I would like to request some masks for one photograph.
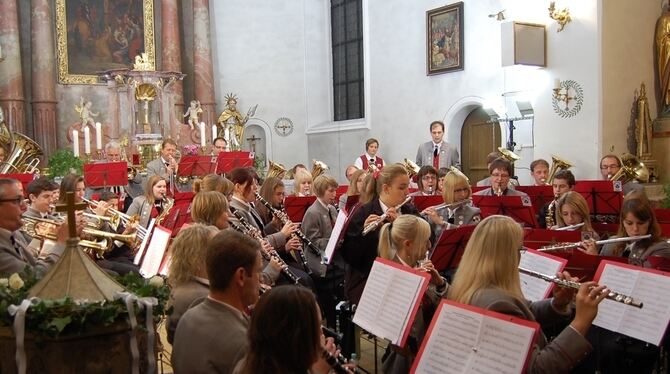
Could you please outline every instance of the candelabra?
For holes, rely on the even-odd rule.
[[[562,84],[562,83],[559,79],[555,79],[555,84],[553,90],[553,99],[559,102],[564,103],[565,107],[565,110],[568,110],[570,101],[574,99],[574,97],[570,95],[568,87]]]

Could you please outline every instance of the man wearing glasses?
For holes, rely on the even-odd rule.
[[[498,158],[489,165],[491,187],[474,193],[473,195],[484,196],[527,196],[527,194],[516,190],[509,187],[510,177],[513,173],[513,167],[510,162],[503,158]]]
[[[67,223],[61,225],[57,232],[57,244],[37,259],[32,255],[23,235],[19,230],[23,224],[21,219],[22,209],[25,205],[24,199],[14,179],[0,178],[0,274],[8,276],[16,272],[22,272],[26,266],[31,267],[38,277],[43,276],[53,264],[55,264],[64,250],[68,232]],[[80,232],[83,226],[78,219],[78,231]]]
[[[618,173],[622,166],[620,159],[615,155],[610,154],[603,156],[600,162],[600,169],[601,175],[603,180],[610,180],[614,175]],[[624,183],[622,188],[625,195],[632,191],[643,191],[643,186],[635,180],[631,180],[625,183]]]

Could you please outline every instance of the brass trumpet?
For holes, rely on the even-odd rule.
[[[138,221],[139,221],[139,217],[135,216],[131,216],[124,213],[113,208],[109,208],[108,211],[110,213],[114,216],[118,216],[118,218],[125,226],[131,225]],[[138,225],[137,228],[137,232],[140,239],[143,239],[146,234],[146,228],[142,227]],[[98,207],[98,202],[86,198],[82,198],[82,202],[83,201],[90,205],[94,207]]]
[[[84,228],[82,233],[91,236],[91,237],[102,238],[101,242],[95,242],[101,244],[95,248],[94,255],[99,258],[103,258],[104,254],[112,250],[113,248],[114,241],[120,241],[132,248],[136,247],[138,240],[137,233],[127,234],[126,235],[120,234],[88,228]]]
[[[22,217],[24,224],[22,229],[32,237],[42,241],[47,240],[57,241],[57,237],[56,232],[59,226],[65,222],[48,219],[29,217]],[[83,248],[85,252],[90,253],[91,251],[94,253],[104,253],[106,248],[111,248],[111,242],[106,239],[100,241],[80,240],[78,246]]]
[[[83,216],[89,219],[86,224],[95,229],[100,229],[105,221],[108,223],[112,229],[117,230],[120,223],[120,215],[104,216],[100,216],[95,214],[83,212]]]

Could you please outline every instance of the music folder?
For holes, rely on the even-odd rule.
[[[292,222],[301,222],[307,209],[313,204],[316,199],[316,196],[307,196],[303,197],[297,196],[287,196],[284,201],[284,206],[285,210]]]
[[[431,374],[452,373],[525,373],[529,357],[540,330],[539,323],[448,300],[443,299],[439,305],[431,322],[411,369],[411,373]]]
[[[27,188],[28,184],[34,180],[36,175],[35,174],[25,173],[10,173],[8,174],[0,174],[0,178],[5,178],[18,180],[22,184],[24,192]]]
[[[566,259],[550,255],[550,254],[540,252],[530,249],[528,249],[521,252],[519,267],[540,273],[552,276],[562,271],[568,262]],[[549,296],[553,288],[554,284],[526,274],[520,273],[521,289],[525,298],[531,301],[543,300]]]
[[[217,157],[206,155],[184,155],[180,160],[177,172],[178,177],[202,177],[208,174],[215,173],[217,164]]]
[[[549,203],[554,199],[553,188],[551,185],[541,186],[536,186],[516,186],[515,190],[526,193],[530,198],[535,211],[539,211],[544,205]]]
[[[454,269],[458,267],[467,243],[476,225],[465,225],[453,229],[443,230],[434,249],[430,252],[430,259],[436,269],[441,272],[448,269]]]
[[[101,188],[113,186],[126,186],[128,183],[128,164],[124,161],[119,162],[91,163],[83,165],[83,175],[86,186],[93,188]]]
[[[365,330],[380,338],[386,339],[397,346],[404,347],[422,299],[430,281],[430,277],[428,273],[407,267],[386,259],[378,258],[374,262],[358,305],[353,318],[353,322]]]
[[[623,198],[622,181],[591,180],[593,181],[579,181],[575,184],[574,191],[579,193],[586,199],[591,217],[598,222],[603,221],[618,222],[619,213],[621,209]]]
[[[151,238],[140,266],[140,273],[143,277],[148,278],[158,274],[164,259],[171,235],[171,230],[168,229],[161,226],[155,226]]]
[[[344,211],[340,211],[338,214],[330,236],[324,252],[324,260],[329,264],[331,263],[336,249],[339,243],[343,239],[341,236],[345,227],[346,222],[348,217]]]
[[[440,195],[436,195],[432,196],[414,196],[412,200],[413,205],[417,208],[420,212],[427,208],[432,206],[436,206],[444,203],[444,198]]]
[[[588,254],[582,250],[576,249],[553,251],[548,251],[547,254],[566,259],[568,262],[564,269],[569,272],[572,277],[577,277],[581,280],[585,281],[593,279],[597,269],[601,262],[606,260],[608,261],[620,263],[627,263],[629,259],[622,257],[618,257],[594,255]]]
[[[228,173],[234,169],[238,167],[253,167],[254,163],[254,157],[253,153],[245,151],[233,151],[229,152],[220,152],[217,157],[217,162],[216,172],[217,174]]]
[[[526,227],[535,227],[537,223],[535,213],[530,198],[525,196],[493,196],[473,195],[473,205],[479,207],[483,219],[492,215],[503,215],[508,216]]]
[[[602,261],[599,266],[594,280],[614,291],[631,297],[644,304],[642,308],[632,307],[616,301],[605,299],[599,304],[598,313],[592,324],[659,346],[663,340],[670,318],[670,273],[636,266],[608,261]]]

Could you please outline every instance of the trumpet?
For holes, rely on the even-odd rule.
[[[100,229],[103,223],[105,222],[109,223],[110,227],[115,230],[117,230],[120,222],[120,216],[116,215],[108,216],[100,216],[95,214],[84,212],[82,216],[89,218],[88,224],[89,222],[91,226],[96,229]]]
[[[84,228],[82,233],[92,237],[103,238],[99,243],[104,243],[104,248],[102,244],[94,249],[94,255],[98,258],[103,258],[104,254],[112,250],[113,248],[114,241],[119,241],[124,243],[133,248],[137,245],[138,238],[137,233],[123,235],[89,228]]]
[[[560,286],[574,289],[578,289],[581,287],[581,283],[564,279],[561,279],[555,276],[551,276],[523,268],[519,267],[519,272],[530,276],[554,283]],[[621,303],[639,308],[643,308],[643,303],[635,300],[631,297],[608,289],[606,298]]]
[[[596,241],[595,244],[598,245],[614,243],[621,242],[633,242],[649,238],[651,237],[651,233],[646,235],[627,237],[616,238]],[[545,246],[538,249],[538,251],[564,251],[573,249],[580,246],[581,242],[574,243],[560,243],[556,245]]]
[[[65,222],[51,219],[47,219],[30,217],[23,217],[24,224],[23,229],[29,235],[40,240],[51,240],[56,241],[57,237],[56,230]],[[78,245],[83,248],[88,253],[105,253],[106,249],[110,247],[110,243],[106,238],[100,241],[80,240],[79,241]]]
[[[363,237],[372,231],[376,230],[386,219],[388,215],[389,214],[385,213],[380,216],[379,216],[377,220],[371,223],[364,227],[362,233]],[[397,212],[403,205],[404,205],[412,199],[412,197],[411,196],[407,196],[405,200],[401,203],[399,204],[394,207]]]
[[[131,225],[135,223],[139,220],[139,216],[131,216],[124,213],[115,209],[110,207],[107,211],[113,215],[111,216],[118,216],[118,219],[126,226]],[[137,229],[138,236],[142,241],[146,234],[146,228],[138,225],[136,229]],[[98,206],[99,202],[85,198],[81,200],[94,207]]]

